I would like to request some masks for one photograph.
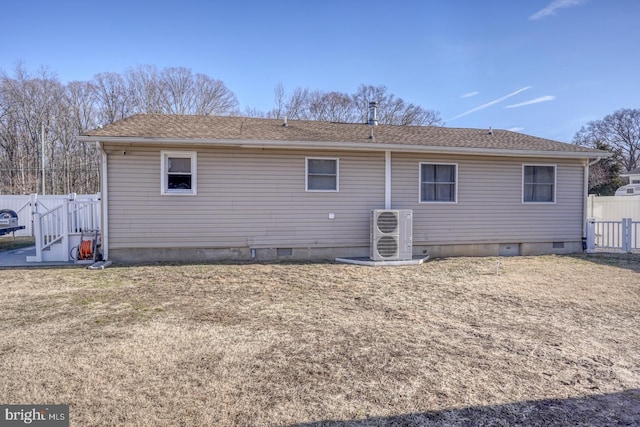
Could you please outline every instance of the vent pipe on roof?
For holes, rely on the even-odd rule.
[[[287,117],[285,114],[284,118],[284,122],[282,126],[285,127],[289,126],[288,125],[287,121]]]
[[[489,133],[489,135],[493,135],[493,131],[492,127],[489,127],[488,135]]]
[[[377,126],[378,124],[377,113],[377,109],[378,103],[376,102],[369,102],[369,107],[368,124],[372,126]]]

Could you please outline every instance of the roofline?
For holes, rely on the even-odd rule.
[[[599,153],[580,151],[572,152],[556,151],[518,150],[464,147],[429,146],[405,144],[347,142],[319,141],[298,141],[260,140],[216,139],[195,139],[173,138],[93,136],[81,135],[77,139],[82,142],[93,142],[150,145],[162,145],[175,144],[213,146],[232,146],[244,148],[302,149],[309,148],[325,150],[389,151],[404,152],[418,152],[452,154],[477,154],[499,156],[503,156],[567,158],[607,158],[614,154],[606,152]]]

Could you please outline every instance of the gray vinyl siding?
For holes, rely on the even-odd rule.
[[[138,147],[107,145],[108,161],[108,190],[109,248],[114,249],[137,248],[233,248],[254,247],[317,248],[369,246],[369,210],[384,207],[384,152],[290,150],[200,147],[184,146],[184,151],[197,151],[197,195],[161,195],[161,147]],[[392,209],[413,209],[413,245],[578,241],[582,238],[583,172],[582,160],[568,160],[392,153]],[[419,203],[419,162],[456,163],[458,168],[458,203]],[[522,166],[525,162],[557,165],[556,204],[522,204]],[[305,192],[305,161],[307,157],[339,158],[339,192]],[[163,149],[174,151],[182,150],[172,145]],[[335,220],[329,220],[329,213],[335,213]]]
[[[369,245],[369,211],[384,206],[384,153],[363,153],[359,152],[260,150],[256,149],[184,147],[189,151],[197,151],[197,195],[161,195],[161,147],[121,147],[108,145],[108,176],[109,244],[111,249],[130,248],[165,248],[188,247],[211,248],[262,247],[332,247]],[[305,157],[331,157],[340,159],[339,192],[305,192]],[[335,213],[335,219],[329,220],[329,213]],[[166,150],[180,151],[173,146]]]
[[[583,172],[582,160],[561,160],[475,156],[456,156],[394,153],[392,159],[392,207],[399,209],[413,209],[413,245],[433,245],[467,243],[488,243],[578,241],[582,238]],[[458,167],[458,194],[457,203],[419,203],[419,162],[457,163]],[[556,203],[546,204],[522,203],[522,165],[531,163],[556,164]]]

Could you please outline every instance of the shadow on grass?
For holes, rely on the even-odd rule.
[[[290,427],[327,427],[331,426],[344,427],[404,426],[408,427],[431,426],[565,426],[640,426],[640,389],[632,389],[616,393],[564,399],[553,399],[522,402],[492,406],[466,408],[409,414],[380,418],[371,418],[350,421],[330,420],[290,425]]]
[[[628,269],[640,273],[640,254],[636,253],[631,254],[625,253],[584,253],[582,254],[576,254],[564,255],[568,257],[587,261],[602,265],[610,266]]]

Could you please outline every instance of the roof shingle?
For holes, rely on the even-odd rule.
[[[370,125],[366,124],[292,120],[285,127],[283,120],[273,119],[221,116],[173,115],[151,114],[137,114],[104,127],[87,132],[83,136],[82,140],[98,140],[102,137],[115,138],[139,138],[199,140],[256,141],[356,143],[369,144],[373,147],[378,144],[430,147],[536,151],[592,154],[596,156],[606,154],[606,152],[505,130],[497,130],[441,127],[430,126]]]
[[[620,175],[622,176],[635,175],[640,174],[640,167],[634,169],[629,171],[622,174]]]

